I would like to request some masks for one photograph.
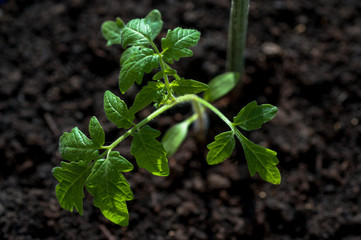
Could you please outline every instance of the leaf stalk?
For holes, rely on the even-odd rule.
[[[100,156],[103,156],[109,152],[120,143],[139,129],[155,118],[176,105],[186,102],[191,102],[197,104],[201,107],[200,104],[211,110],[213,112],[227,124],[234,133],[237,132],[243,136],[236,128],[228,118],[216,108],[211,104],[205,100],[194,94],[190,94],[178,97],[177,97],[169,104],[164,105],[152,113],[122,135],[117,139],[109,146],[105,146],[102,148],[107,150]],[[202,110],[198,113],[196,112],[197,117],[199,118],[198,114],[202,114]],[[194,114],[192,117],[192,121],[194,121]]]

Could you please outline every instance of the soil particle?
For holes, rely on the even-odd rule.
[[[214,174],[210,174],[207,178],[207,186],[212,190],[216,190],[229,188],[231,184],[231,183],[227,178],[217,174],[212,173]]]

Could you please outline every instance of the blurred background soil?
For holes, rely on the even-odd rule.
[[[185,77],[206,82],[224,71],[230,1],[216,0],[183,1],[131,0],[66,0],[62,1],[4,0],[0,2],[0,239],[147,239],[348,239],[361,239],[361,103],[361,1],[357,0],[267,0],[251,0],[246,59],[246,75],[243,85],[215,104],[231,119],[243,106],[253,100],[278,106],[279,110],[276,118],[261,129],[246,134],[253,141],[277,151],[282,175],[282,185],[274,186],[250,175],[239,143],[230,159],[217,166],[208,166],[205,161],[207,143],[211,142],[216,134],[228,128],[214,116],[209,114],[210,128],[204,143],[196,142],[194,134],[190,135],[177,154],[169,159],[172,172],[168,178],[154,177],[140,168],[126,174],[136,199],[128,203],[130,218],[130,227],[120,227],[109,222],[93,204],[91,196],[86,193],[83,216],[61,209],[55,197],[54,187],[57,183],[50,172],[52,168],[59,165],[61,158],[58,151],[58,140],[61,134],[77,126],[86,133],[90,116],[96,115],[106,130],[107,141],[113,141],[120,133],[105,117],[102,106],[104,90],[109,89],[118,95],[119,46],[106,47],[100,33],[101,22],[120,16],[125,21],[144,16],[152,9],[159,9],[163,15],[164,29],[179,27],[201,30],[202,37],[193,57],[181,60],[176,66],[179,73]],[[177,109],[153,122],[152,126],[165,130],[189,114],[187,107]],[[134,162],[129,152],[130,141],[125,141],[118,149],[125,157]],[[130,104],[139,88],[135,86],[123,98]],[[140,120],[153,108],[149,108],[137,115]]]

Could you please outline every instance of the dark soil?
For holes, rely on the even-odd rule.
[[[60,209],[54,190],[56,182],[51,173],[52,168],[59,165],[61,158],[57,150],[60,134],[76,126],[86,132],[90,117],[96,115],[106,130],[109,142],[121,134],[105,117],[102,107],[102,98],[106,88],[118,93],[117,80],[120,49],[116,47],[106,47],[99,30],[102,22],[120,16],[127,21],[136,17],[143,17],[152,9],[156,8],[162,11],[165,29],[179,26],[198,29],[202,32],[202,38],[193,58],[183,59],[176,66],[183,76],[206,82],[224,71],[230,1],[216,0],[182,1],[132,0],[122,1],[100,0],[74,0],[54,1],[15,0],[0,2],[0,239],[204,239],[361,239],[361,103],[361,1],[357,0],[283,0],[251,0],[246,61],[246,75],[243,85],[215,104],[230,118],[238,113],[242,106],[255,99],[260,103],[272,103],[280,108],[276,118],[261,129],[246,135],[252,140],[277,151],[283,179],[281,185],[275,186],[249,175],[240,144],[230,159],[217,166],[208,166],[205,161],[205,147],[217,133],[227,129],[216,117],[210,115],[210,130],[204,143],[196,142],[192,133],[178,153],[170,159],[171,173],[167,178],[155,177],[140,169],[126,174],[136,198],[129,202],[130,227],[120,227],[109,222],[92,203],[92,196],[86,195],[83,216]],[[181,114],[167,115],[151,124],[163,130],[183,118]],[[118,148],[123,155],[133,162],[127,141]],[[129,104],[139,88],[134,86],[124,98]],[[139,113],[139,120],[147,113]]]

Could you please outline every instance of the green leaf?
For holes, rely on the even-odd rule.
[[[238,137],[244,150],[245,155],[251,176],[254,176],[257,171],[261,178],[270,183],[275,184],[280,184],[281,180],[281,176],[279,171],[276,166],[279,162],[276,156],[278,154],[271,150],[255,144],[242,135],[237,134],[237,138]]]
[[[107,118],[112,122],[119,128],[123,128],[127,129],[131,127],[132,126],[132,122],[135,118],[133,114],[129,112],[126,105],[124,101],[119,98],[109,91],[106,91],[104,97],[104,107]]]
[[[215,137],[215,141],[207,145],[207,148],[210,150],[207,156],[207,162],[209,165],[213,165],[218,164],[222,162],[226,159],[230,157],[234,149],[235,145],[234,135],[233,131],[227,131],[229,132],[224,132],[216,136]]]
[[[121,156],[119,152],[115,151],[111,151],[109,154],[109,156],[108,160],[112,162],[116,162],[117,168],[119,171],[124,172],[129,172],[133,170],[134,168],[134,166],[126,159],[122,156]]]
[[[121,44],[121,37],[122,27],[117,24],[118,21],[117,19],[117,22],[111,21],[105,21],[101,26],[101,30],[103,37],[107,40],[107,44],[108,46],[116,44]]]
[[[98,157],[99,153],[99,146],[82,133],[76,126],[70,133],[66,132],[60,137],[59,150],[61,155],[63,159],[70,161],[76,161],[83,160],[89,162],[94,159]]]
[[[162,28],[163,24],[163,22],[161,19],[161,13],[156,9],[148,13],[148,14],[145,18],[147,24],[149,24],[152,33],[151,34],[151,39],[154,40],[160,32]]]
[[[257,105],[257,101],[252,101],[243,108],[241,110],[233,120],[234,122],[233,124],[247,131],[258,129],[265,123],[269,121],[274,118],[277,112],[277,107],[273,106],[274,105],[267,104]]]
[[[166,62],[172,64],[174,60],[178,61],[182,57],[189,57],[193,55],[193,53],[188,47],[196,46],[199,40],[200,36],[200,32],[196,30],[190,29],[183,29],[179,27],[173,30],[168,30],[166,38],[162,38],[161,43],[163,51],[163,57]]]
[[[120,19],[118,16],[116,19],[116,24],[117,24],[119,28],[124,28],[125,27],[125,23],[121,20],[123,19]]]
[[[187,94],[196,94],[204,91],[208,89],[208,85],[195,80],[185,79],[181,78],[183,79],[175,80],[173,81],[170,86],[174,93],[179,96]]]
[[[165,72],[161,71],[159,72],[158,72],[154,75],[152,79],[156,81],[162,79],[164,75],[164,73]]]
[[[186,120],[176,124],[169,129],[167,131],[164,136],[163,136],[161,141],[163,145],[168,157],[173,155],[179,148],[185,139],[187,135],[189,126],[192,123],[188,119]]]
[[[167,70],[166,68],[164,72],[168,75],[176,75],[177,73],[177,71],[176,70],[171,68],[167,68]]]
[[[133,56],[134,53],[141,51],[142,47],[140,46],[134,46],[130,47],[125,50],[124,51],[121,56],[120,61],[120,66],[122,66],[125,62],[128,59],[132,56]]]
[[[231,91],[236,85],[238,81],[239,77],[239,73],[232,72],[228,72],[217,76],[211,80],[208,84],[209,88],[208,89],[204,94],[204,99],[210,102],[214,101],[222,97]]]
[[[53,168],[52,172],[54,176],[59,182],[56,186],[56,196],[62,208],[63,208],[72,212],[74,207],[82,216],[83,212],[83,201],[84,195],[83,191],[86,180],[91,170],[91,166],[89,166],[83,161],[73,162],[69,163],[62,161],[61,163],[61,167],[57,167]]]
[[[151,173],[158,176],[169,176],[169,170],[168,161],[166,157],[166,152],[163,146],[156,138],[160,136],[160,132],[146,125],[137,132],[134,133],[134,138],[131,145],[131,153],[136,159],[138,166],[144,168]]]
[[[93,142],[97,144],[99,147],[104,145],[105,139],[105,134],[103,129],[99,122],[95,116],[93,116],[90,121],[89,124],[89,133],[91,138]]]
[[[143,87],[137,95],[134,102],[132,107],[128,110],[130,111],[134,114],[139,111],[141,110],[153,102],[155,102],[157,98],[161,95],[161,91],[164,87],[164,84],[160,82],[149,82],[147,86]]]
[[[128,22],[123,29],[121,37],[122,39],[122,47],[125,48],[130,45],[131,46],[148,46],[151,42],[152,30],[145,19],[135,19]]]
[[[119,86],[120,90],[123,94],[132,86],[134,82],[141,84],[143,77],[144,73],[150,73],[151,71],[159,66],[159,56],[155,54],[152,49],[144,48],[138,48],[138,51],[133,51],[131,56],[125,60],[122,66],[119,77]]]
[[[121,172],[125,170],[129,172],[131,164],[116,152],[111,152],[108,159],[101,159],[96,162],[86,182],[86,187],[90,194],[94,196],[94,205],[100,209],[105,217],[118,225],[127,226],[129,222],[129,215],[125,200],[126,201],[133,200],[134,197],[129,184]]]

